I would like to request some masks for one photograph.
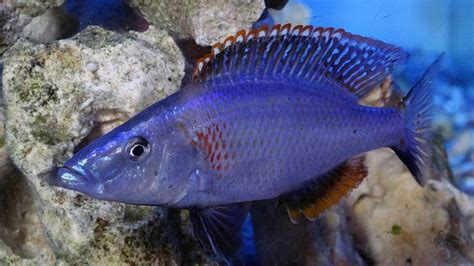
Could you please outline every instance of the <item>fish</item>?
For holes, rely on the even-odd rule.
[[[353,189],[357,187],[367,175],[363,153],[385,147],[391,148],[406,166],[418,183],[423,186],[430,156],[431,83],[441,58],[439,58],[429,67],[420,79],[395,107],[372,107],[359,104],[359,100],[390,76],[395,66],[407,63],[408,53],[401,48],[373,39],[352,34],[341,29],[286,24],[240,31],[211,47],[211,53],[198,60],[195,66],[192,82],[177,92],[155,103],[79,151],[58,170],[55,186],[77,191],[97,199],[140,205],[156,205],[189,210],[194,236],[205,247],[229,264],[238,264],[241,259],[238,254],[243,245],[242,225],[247,218],[253,201],[278,198],[278,203],[285,206],[290,220],[296,224],[303,219],[313,221],[325,210],[337,203]]]

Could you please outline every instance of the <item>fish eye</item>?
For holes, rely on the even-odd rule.
[[[127,147],[127,151],[130,159],[135,161],[140,159],[144,157],[149,153],[150,149],[149,143],[143,138],[139,137],[135,137],[130,140]]]

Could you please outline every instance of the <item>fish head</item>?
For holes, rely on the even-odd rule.
[[[190,186],[190,179],[196,167],[196,159],[197,153],[192,145],[187,142],[186,135],[174,125],[162,125],[166,122],[154,121],[149,121],[137,124],[130,121],[99,138],[78,152],[59,169],[55,185],[64,188],[80,192],[94,198],[131,204],[150,205],[161,205],[170,204],[179,200],[185,196]]]

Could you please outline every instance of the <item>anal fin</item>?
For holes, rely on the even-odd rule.
[[[317,177],[310,181],[303,187],[297,190],[284,195],[280,197],[280,202],[285,203],[290,220],[294,223],[298,223],[304,215],[308,220],[313,221],[324,211],[337,203],[353,189],[357,187],[367,175],[367,170],[365,165],[363,155],[349,160],[322,176]]]
[[[243,263],[240,252],[243,247],[244,233],[242,229],[244,222],[249,214],[250,208],[250,203],[237,203],[227,205],[202,208],[194,208],[190,210],[190,216],[193,229],[194,238],[199,241],[204,248],[215,253],[220,258],[225,261],[228,265],[238,265]]]

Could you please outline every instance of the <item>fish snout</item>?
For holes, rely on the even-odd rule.
[[[82,170],[70,167],[64,166],[60,168],[59,167],[57,174],[56,182],[54,182],[54,185],[60,187],[74,190],[79,191],[84,187],[87,185],[87,180],[86,176]]]

